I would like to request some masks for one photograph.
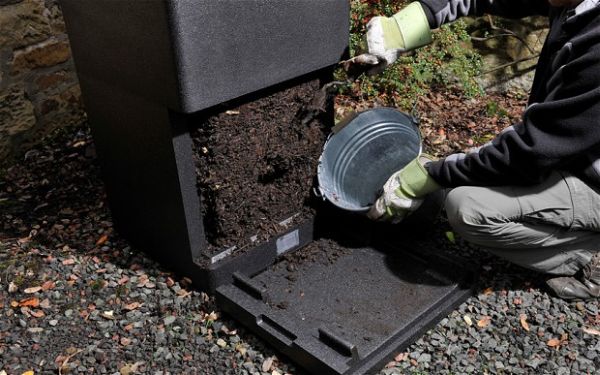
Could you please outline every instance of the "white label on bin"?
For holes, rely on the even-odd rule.
[[[216,255],[211,258],[211,264],[212,264],[216,263],[232,254],[236,249],[237,247],[235,246],[233,246]]]
[[[278,238],[276,242],[277,251],[277,255],[280,255],[293,248],[299,245],[299,230],[295,230],[291,232]]]

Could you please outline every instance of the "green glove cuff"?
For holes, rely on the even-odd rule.
[[[399,29],[399,33],[403,40],[401,46],[396,48],[403,48],[408,51],[429,44],[432,40],[432,36],[427,17],[420,3],[418,2],[413,2],[392,17],[396,22]],[[392,33],[388,35],[395,35],[398,33]],[[385,27],[384,29],[384,36],[389,34],[385,34]],[[392,43],[397,44],[397,40]]]
[[[408,164],[399,172],[399,176],[401,183],[400,187],[396,190],[396,194],[402,196],[407,197],[412,199],[422,197],[434,191],[441,189],[441,187],[429,174],[424,166],[425,163],[434,160],[430,155],[422,154]]]

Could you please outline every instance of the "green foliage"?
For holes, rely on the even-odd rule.
[[[91,289],[95,291],[102,289],[104,285],[103,281],[99,279],[92,281],[90,284]]]
[[[509,115],[506,109],[501,106],[500,104],[495,101],[491,100],[493,101],[488,101],[486,104],[486,113],[488,117],[492,117],[505,118],[509,116]]]
[[[115,290],[115,294],[116,298],[120,298],[126,296],[128,293],[128,289],[127,285],[118,285]]]
[[[388,104],[407,108],[414,102],[416,98],[432,88],[442,86],[446,87],[453,86],[461,90],[468,96],[476,96],[482,94],[482,90],[474,78],[480,73],[482,64],[480,56],[470,48],[470,40],[465,22],[459,20],[453,24],[445,25],[433,33],[433,43],[416,51],[412,55],[400,57],[399,61],[378,76],[370,77],[362,76],[357,83],[358,87],[346,86],[342,93],[352,93],[352,91],[366,99],[377,97],[384,99]],[[375,15],[392,15],[409,2],[394,0],[351,0],[352,14],[350,33],[350,49],[353,56],[360,52],[366,23]]]

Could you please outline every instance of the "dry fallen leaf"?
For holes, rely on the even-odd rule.
[[[23,372],[22,375],[34,375],[34,371],[33,370],[30,370]]]
[[[18,306],[25,307],[23,306],[32,307],[38,307],[40,303],[38,298],[34,297],[31,298],[25,299],[24,299],[18,302]]]
[[[69,258],[62,261],[63,266],[64,265],[72,265],[76,262],[75,261],[73,258]]]
[[[67,366],[70,360],[75,356],[83,351],[83,349],[79,349],[72,347],[68,348],[66,351],[68,355],[66,356],[62,356],[62,355],[56,358],[55,361],[57,363],[58,367],[58,371],[59,375],[63,375],[61,374],[66,373],[69,371],[69,367]]]
[[[122,367],[119,371],[121,375],[130,375],[135,373],[136,371],[137,373],[137,365],[135,364],[126,364],[126,365]]]
[[[45,282],[44,282],[41,287],[43,291],[48,291],[46,290],[53,289],[55,287],[55,283],[53,281],[49,280]]]
[[[205,316],[205,320],[212,321],[216,321],[218,318],[217,314],[213,311]]]
[[[520,323],[524,330],[528,331],[529,332],[530,330],[529,325],[527,321],[527,315],[525,314],[520,314]]]
[[[101,246],[107,242],[108,241],[108,237],[105,233],[105,235],[103,235],[97,240],[96,244],[97,246]]]
[[[87,144],[88,143],[84,140],[80,140],[82,141],[78,141],[74,143],[73,143],[72,147],[74,148],[78,148],[83,146]]]
[[[247,351],[248,350],[244,347],[240,345],[236,345],[236,351],[238,351],[242,356],[246,356],[245,355]]]
[[[484,289],[483,294],[485,295],[489,295],[493,294],[493,288],[489,287],[489,288]]]
[[[485,316],[477,322],[477,326],[480,328],[483,328],[489,325],[491,321],[491,317],[489,316]]]
[[[560,337],[561,344],[562,344],[567,341],[568,341],[568,337],[569,337],[568,333],[564,333],[562,334],[561,335],[561,339]]]
[[[136,309],[142,306],[142,303],[136,302],[132,302],[132,303],[124,305],[123,308],[129,311],[131,311]]]
[[[38,291],[42,290],[42,288],[41,286],[38,286],[34,287],[26,288],[24,291],[24,293],[29,294],[37,293]]]
[[[468,315],[464,315],[463,318],[466,323],[468,326],[472,326],[473,323],[471,317]]]
[[[45,313],[41,310],[32,310],[28,313],[32,316],[37,317],[35,318],[40,318],[45,316]]]
[[[561,343],[561,341],[559,339],[553,338],[549,340],[548,339],[547,346],[552,347],[556,347],[560,345]]]
[[[41,301],[39,306],[42,308],[46,309],[50,308],[50,303],[49,299],[45,298],[47,299],[45,299]]]
[[[593,335],[596,335],[600,336],[600,330],[599,330],[592,328],[584,327],[583,330],[585,333]]]

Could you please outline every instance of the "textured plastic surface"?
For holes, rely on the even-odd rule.
[[[310,262],[299,265],[294,277],[290,277],[289,267],[277,265],[255,276],[236,274],[234,283],[217,288],[217,300],[222,309],[263,337],[277,349],[314,374],[363,374],[378,370],[399,351],[411,344],[414,340],[471,294],[464,284],[469,278],[469,273],[457,265],[431,254],[416,244],[404,246],[379,244],[368,246],[349,245],[351,241],[346,243],[348,252],[332,264]]]
[[[313,222],[309,220],[285,231],[266,242],[244,249],[243,254],[234,253],[226,255],[212,262],[206,255],[207,246],[205,237],[201,205],[196,184],[196,174],[189,130],[194,124],[192,115],[178,113],[156,104],[142,97],[99,81],[88,78],[80,82],[106,188],[115,228],[136,248],[141,249],[173,270],[193,279],[196,286],[212,293],[216,287],[232,281],[231,273],[241,269],[258,272],[273,263],[282,252],[295,250],[313,240]],[[298,77],[300,81],[322,77],[326,83],[331,78],[331,69],[326,69],[303,77]],[[267,94],[258,91],[249,100]],[[267,91],[277,90],[276,86]]]
[[[309,220],[299,225],[291,228],[286,232],[274,237],[268,241],[252,248],[241,254],[232,254],[213,264],[205,264],[199,265],[197,270],[193,274],[194,281],[208,292],[213,293],[219,286],[232,283],[233,279],[232,275],[241,270],[249,274],[254,274],[262,271],[276,261],[278,257],[286,253],[291,253],[308,244],[314,240],[314,220]],[[280,246],[287,241],[290,246]],[[290,237],[295,241],[289,242]]]
[[[204,109],[240,96],[337,63],[344,55],[348,42],[349,2],[344,0],[114,0],[60,0],[79,76],[83,79],[92,78],[134,93],[178,111],[188,113]]]
[[[319,188],[321,194],[335,205],[346,210],[365,213],[374,202],[381,188],[391,175],[401,169],[418,155],[421,149],[421,143],[419,131],[412,117],[391,108],[377,108],[360,113],[337,132],[332,135],[325,145],[319,164],[318,172]]]

